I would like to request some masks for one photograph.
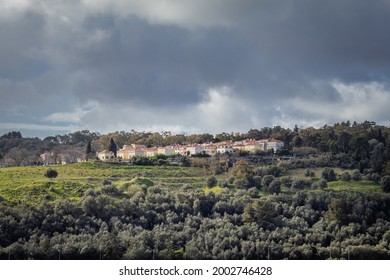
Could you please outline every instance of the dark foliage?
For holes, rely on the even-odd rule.
[[[269,249],[270,259],[327,259],[331,257],[339,259],[390,259],[390,195],[383,193],[366,193],[299,192],[294,195],[272,195],[255,199],[256,189],[243,190],[233,193],[227,190],[219,194],[206,194],[189,186],[173,191],[161,186],[145,188],[129,197],[117,198],[120,193],[114,186],[106,185],[101,193],[89,189],[79,201],[61,200],[54,203],[43,202],[37,206],[7,205],[5,201],[0,202],[0,259],[114,259],[267,259]]]
[[[388,176],[384,176],[381,180],[381,183],[380,183],[383,190],[388,193],[389,191],[390,193],[390,176],[386,175]]]
[[[54,169],[48,168],[50,169],[47,169],[44,175],[46,177],[50,179],[56,178],[58,176],[58,172]]]

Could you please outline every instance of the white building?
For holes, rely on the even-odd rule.
[[[106,161],[112,159],[110,158],[114,157],[114,153],[108,150],[104,150],[102,151],[97,153],[97,157],[102,161]]]
[[[217,145],[213,144],[204,144],[202,148],[203,148],[203,151],[207,154],[211,156],[213,156],[217,154]]]
[[[150,157],[154,156],[158,154],[158,149],[156,148],[146,148],[148,149],[144,149],[144,156]]]
[[[203,152],[203,148],[199,145],[190,145],[186,147],[186,150],[187,154],[192,155],[199,154]]]
[[[145,155],[144,150],[139,148],[134,148],[136,149],[132,148],[134,149],[129,149],[128,152],[128,157],[131,158],[129,157],[139,156],[143,156]]]
[[[124,149],[119,149],[121,150],[117,151],[117,157],[121,159],[126,160],[128,159],[128,150]]]
[[[187,147],[185,146],[178,145],[173,147],[174,151],[174,154],[181,155],[187,155]]]
[[[273,149],[274,151],[275,152],[283,148],[284,146],[284,142],[280,140],[274,139],[267,139],[266,145],[266,149],[269,150]]]
[[[265,144],[264,142],[256,141],[246,141],[244,145],[246,151],[253,153],[257,152],[258,151],[264,151],[265,149]]]
[[[233,147],[229,145],[220,145],[222,146],[217,146],[217,153],[221,154],[228,153],[233,153]]]

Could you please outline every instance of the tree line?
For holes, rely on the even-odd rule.
[[[221,133],[213,135],[207,133],[187,135],[181,134],[173,134],[169,132],[138,132],[133,130],[129,132],[115,132],[102,135],[98,133],[85,130],[63,135],[50,136],[43,139],[35,138],[23,138],[20,132],[11,132],[0,137],[0,161],[8,165],[30,165],[42,162],[39,155],[45,151],[51,151],[54,155],[61,154],[70,157],[70,159],[89,158],[99,150],[110,149],[114,140],[118,150],[124,145],[132,143],[145,145],[149,147],[158,146],[225,141],[229,140],[236,141],[246,139],[255,139],[274,138],[284,141],[285,149],[279,152],[279,156],[286,155],[302,158],[315,157],[330,158],[330,164],[337,165],[343,168],[359,169],[362,174],[366,169],[373,173],[379,173],[383,175],[390,175],[390,128],[385,126],[378,125],[371,121],[365,121],[361,123],[347,121],[330,126],[326,125],[320,128],[301,128],[287,129],[277,126],[272,128],[252,129],[245,133]],[[305,164],[305,161],[294,161],[294,164]],[[238,156],[248,156],[248,153],[240,152]],[[259,161],[263,160],[259,157],[254,159]]]

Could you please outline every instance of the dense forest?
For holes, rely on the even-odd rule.
[[[0,205],[0,259],[207,259],[386,259],[390,259],[390,194],[376,194],[317,192],[299,192],[294,195],[277,194],[254,199],[249,191],[243,190],[233,193],[227,191],[219,194],[206,194],[187,186],[174,192],[165,186],[148,187],[127,199],[115,199],[116,190],[112,189],[104,193],[88,190],[79,202],[60,200],[54,204],[44,203],[34,206],[22,206],[12,207]]]
[[[49,195],[36,204],[11,202],[0,195],[0,259],[370,259],[390,259],[390,128],[366,121],[362,123],[345,122],[316,129],[296,127],[292,130],[279,127],[250,130],[246,133],[181,135],[174,135],[168,132],[117,132],[103,135],[86,131],[44,138],[25,138],[18,132],[11,132],[0,137],[0,160],[6,166],[39,165],[39,154],[47,151],[84,155],[89,142],[93,144],[88,149],[96,150],[107,148],[112,137],[118,146],[133,143],[155,146],[177,144],[215,142],[229,140],[274,138],[284,141],[286,147],[275,155],[262,152],[251,154],[238,152],[232,155],[219,155],[211,158],[183,157],[172,159],[183,168],[197,168],[207,176],[204,187],[187,184],[173,187],[170,183],[142,184],[130,193],[126,186],[117,184],[118,178],[88,178],[92,183],[80,188],[77,199],[51,199]],[[168,158],[159,157],[148,159],[137,157],[126,163],[111,162],[110,166],[156,165],[168,168],[172,161]],[[41,187],[55,192],[55,180],[48,179]],[[218,192],[205,189],[218,188]]]

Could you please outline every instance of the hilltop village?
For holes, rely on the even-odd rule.
[[[250,140],[234,141],[227,141],[215,143],[181,145],[158,147],[147,147],[144,145],[134,144],[128,145],[124,145],[123,148],[117,151],[117,158],[127,160],[133,157],[138,156],[152,157],[159,154],[168,156],[175,155],[192,156],[190,155],[205,154],[211,156],[219,154],[230,154],[236,151],[243,150],[252,153],[259,151],[272,151],[276,152],[284,147],[283,141],[275,139],[265,139],[257,140],[248,139]],[[97,153],[97,157],[102,161],[106,161],[111,159],[115,156],[113,152],[109,150],[104,150]]]

